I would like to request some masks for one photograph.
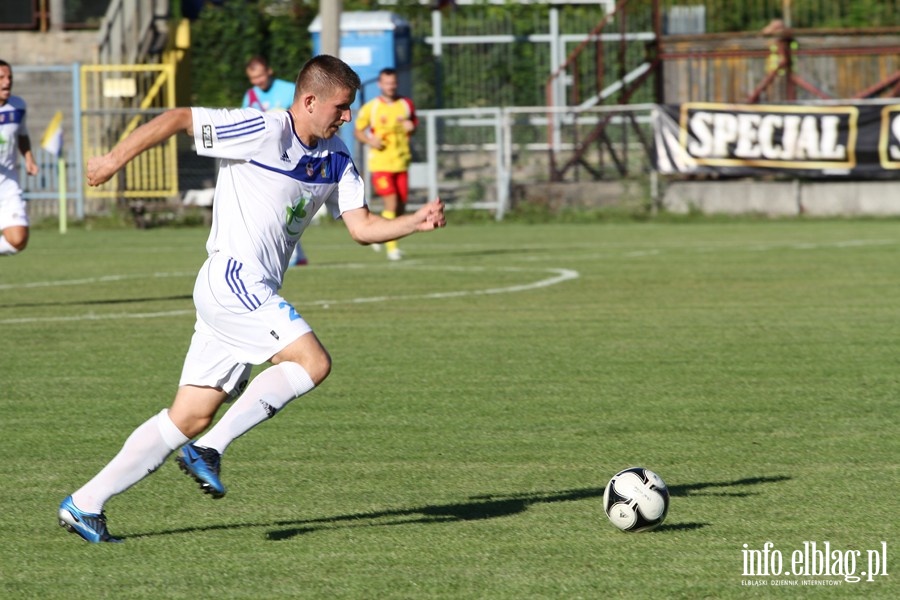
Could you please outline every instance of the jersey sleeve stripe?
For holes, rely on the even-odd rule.
[[[259,132],[264,130],[266,128],[261,125],[260,126],[242,131],[234,132],[235,133],[219,134],[217,132],[217,139],[222,140],[235,138],[248,136]]]
[[[244,120],[229,124],[217,125],[216,128],[218,130],[227,130],[231,129],[244,127],[250,124],[258,124],[262,123],[264,119],[263,120],[262,114],[253,118]]]
[[[265,125],[263,117],[257,118],[223,126],[216,126],[216,134],[218,139],[227,139],[256,133],[265,129]]]

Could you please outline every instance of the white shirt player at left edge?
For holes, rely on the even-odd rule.
[[[27,125],[27,104],[22,98],[12,95],[13,79],[12,67],[7,62],[0,60],[0,257],[14,255],[26,248],[29,236],[29,222],[26,205],[19,179],[18,162],[19,153],[24,157],[26,170],[29,175],[36,175],[39,171],[32,152]]]

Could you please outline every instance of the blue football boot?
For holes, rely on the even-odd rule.
[[[220,467],[220,455],[218,451],[212,448],[205,448],[196,446],[191,442],[182,447],[176,461],[183,472],[187,474],[199,483],[201,490],[216,499],[222,498],[226,494],[226,489],[219,479]]]
[[[111,542],[117,543],[124,541],[110,535],[108,531],[105,513],[95,514],[83,512],[74,505],[72,497],[68,496],[61,503],[58,514],[60,526],[66,528],[69,532],[77,534],[85,540],[92,543]]]

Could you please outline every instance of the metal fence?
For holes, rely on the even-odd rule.
[[[666,33],[723,33],[753,31],[761,29],[774,20],[780,20],[790,27],[804,29],[846,28],[879,26],[883,27],[900,26],[900,0],[677,0],[660,0],[664,14],[670,16],[674,13],[684,12],[685,8],[703,8],[685,17],[694,19],[697,14],[703,13],[703,21],[697,24],[703,30],[673,31],[669,27]],[[653,0],[642,0],[647,3]]]
[[[652,54],[655,37],[654,8],[659,10],[662,34],[728,34],[738,32],[758,32],[777,19],[798,29],[846,29],[868,27],[900,27],[900,0],[616,0],[591,2],[502,3],[491,0],[457,1],[456,11],[426,11],[396,6],[396,10],[409,20],[414,39],[413,96],[422,108],[457,108],[473,106],[531,106],[544,104],[544,85],[549,74],[557,70],[571,51],[588,39],[592,40],[584,55],[584,68],[602,80],[598,82],[583,81],[604,89],[622,79],[621,64],[628,74]],[[622,12],[593,37],[586,36],[617,5]],[[648,88],[631,102],[648,102],[657,100]],[[571,82],[557,92],[561,98],[576,92]],[[625,63],[617,58],[623,36],[627,42]]]
[[[175,67],[169,64],[153,65],[87,65],[81,67],[81,103],[84,134],[81,141],[87,155],[99,155],[108,151],[138,127],[166,109],[175,107]],[[141,201],[152,199],[172,200],[179,195],[178,180],[177,139],[171,138],[162,144],[148,150],[133,160],[118,174],[101,186],[86,190],[87,198],[116,200]]]
[[[415,135],[415,161],[410,172],[411,201],[421,201],[440,196],[450,208],[470,208],[490,210],[499,221],[511,207],[513,190],[549,181],[551,155],[563,161],[575,156],[581,140],[602,121],[608,121],[605,138],[592,147],[590,160],[576,165],[572,172],[573,181],[615,180],[646,175],[652,172],[651,150],[646,143],[652,136],[650,116],[653,104],[619,106],[597,106],[580,109],[569,107],[498,107],[477,109],[443,109],[420,111],[420,122],[424,124]],[[641,132],[635,133],[635,122]]]
[[[29,207],[30,216],[33,220],[49,217],[58,217],[60,213],[60,190],[66,190],[67,217],[82,219],[85,214],[83,183],[83,165],[81,121],[79,63],[60,66],[15,66],[14,71],[14,93],[24,98],[28,106],[27,119],[32,149],[39,167],[39,173],[33,177],[25,172],[24,164],[20,164],[20,178]],[[63,143],[62,158],[64,162],[65,180],[61,182],[58,158],[41,149],[41,138],[57,110],[63,113]]]
[[[38,175],[27,175],[23,160],[19,166],[24,196],[29,203],[29,216],[34,221],[59,217],[61,208],[60,193],[65,190],[66,217],[80,220],[89,215],[107,214],[122,200],[128,203],[159,200],[170,201],[179,198],[177,140],[172,140],[145,153],[105,185],[97,188],[86,188],[84,181],[86,158],[105,152],[131,131],[165,109],[174,106],[174,68],[170,65],[82,65],[75,63],[64,66],[16,66],[14,92],[24,98],[28,106],[28,124],[32,147],[39,169]],[[61,155],[63,164],[40,147],[43,134],[56,112],[62,112],[63,144]]]
[[[602,119],[610,120],[606,138],[593,149],[590,163],[576,166],[573,177],[589,180],[646,174],[652,170],[649,152],[632,132],[634,120],[649,133],[651,105],[588,107],[590,108],[504,107],[420,111],[420,129],[414,136],[414,162],[410,170],[411,202],[416,203],[440,196],[451,209],[467,208],[488,210],[500,220],[511,207],[511,193],[516,189],[549,180],[550,149],[563,159],[573,153],[580,139]],[[155,174],[176,174],[191,158],[182,153],[176,157],[172,146],[151,151],[106,186],[85,191],[83,176],[86,157],[106,150],[116,139],[108,138],[106,131],[127,131],[129,122],[136,126],[163,108],[134,109],[97,107],[84,109],[74,99],[78,94],[78,65],[52,70],[69,74],[73,117],[67,121],[66,129],[72,132],[65,144],[69,216],[79,219],[108,213],[122,198],[152,199],[154,194],[178,201],[193,187],[209,187],[215,179],[215,164],[210,160],[200,174],[179,183],[176,177],[158,181]],[[54,157],[38,149],[36,153],[42,168],[39,176],[22,176],[32,220],[59,216],[59,185]],[[31,122],[33,146],[39,146],[42,118]],[[102,84],[90,79],[100,74],[94,69],[86,76],[87,86],[102,89]],[[362,168],[366,160],[358,149],[354,160]],[[557,124],[552,140],[549,134],[551,120]],[[116,123],[109,129],[107,121]]]

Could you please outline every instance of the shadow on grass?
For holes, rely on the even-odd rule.
[[[675,497],[700,496],[715,496],[744,497],[752,495],[752,492],[744,490],[732,490],[728,488],[753,486],[757,485],[787,481],[791,477],[783,476],[775,476],[773,477],[760,477],[748,478],[727,482],[707,482],[669,486],[670,496]]]
[[[539,492],[520,494],[473,496],[462,502],[328,516],[312,519],[204,526],[135,534],[127,537],[145,537],[238,528],[277,527],[266,533],[266,539],[273,541],[287,540],[300,535],[337,527],[374,527],[429,523],[447,523],[493,519],[512,516],[523,513],[532,505],[598,499],[602,498],[605,488],[599,487],[547,492]],[[670,487],[670,495],[674,497],[687,497],[697,495],[720,495],[736,497],[748,496],[751,492],[739,491],[728,491],[728,488],[764,485],[789,480],[786,476],[748,478],[727,482],[709,482],[679,485]],[[657,528],[657,532],[694,530],[706,527],[709,523],[669,523]],[[719,492],[708,492],[717,489],[726,490]]]
[[[23,308],[54,306],[102,305],[128,304],[159,301],[170,301],[193,300],[191,293],[186,295],[180,295],[156,297],[121,299],[87,300],[82,300],[22,303],[14,304],[0,305],[0,309]]]

